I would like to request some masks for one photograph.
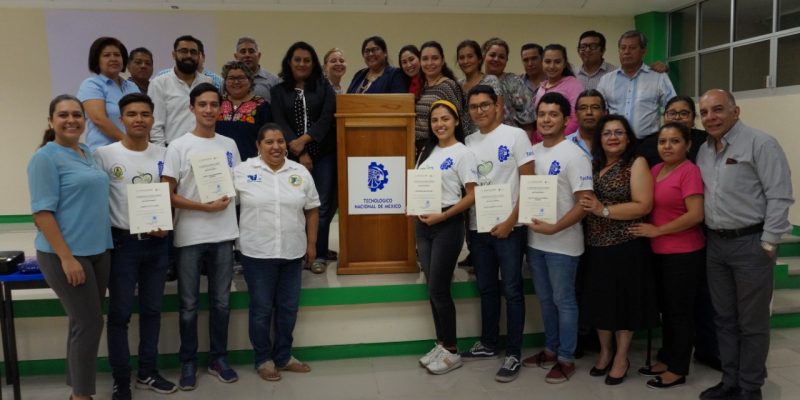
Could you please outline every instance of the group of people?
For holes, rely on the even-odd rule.
[[[515,380],[522,366],[547,368],[546,382],[563,383],[574,374],[578,331],[596,330],[601,349],[589,373],[614,386],[623,382],[630,366],[628,351],[634,331],[663,325],[664,341],[656,364],[640,369],[653,389],[685,384],[694,343],[705,359],[720,358],[723,382],[701,394],[701,398],[760,398],[769,341],[769,303],[777,241],[791,227],[786,216],[793,201],[787,161],[775,139],[740,122],[734,97],[725,90],[711,90],[700,98],[700,116],[707,133],[693,128],[697,113],[692,98],[677,96],[661,64],[645,65],[647,38],[638,31],[628,31],[619,38],[620,68],[604,61],[605,36],[589,30],[579,37],[580,68],[572,69],[564,45],[523,44],[520,53],[526,72],[520,76],[505,72],[510,49],[504,40],[462,41],[455,56],[465,78],[457,80],[438,41],[401,47],[396,68],[390,65],[386,41],[377,35],[364,40],[361,49],[366,67],[356,73],[345,91],[346,58],[339,48],[330,49],[321,60],[310,43],[296,42],[285,52],[278,77],[262,69],[257,41],[244,36],[237,41],[234,57],[217,75],[205,68],[203,43],[190,35],[173,42],[174,67],[152,75],[152,53],[142,47],[129,52],[117,38],[100,37],[90,47],[89,68],[93,75],[82,83],[76,96],[60,95],[51,101],[46,136],[27,167],[32,210],[38,231],[35,243],[41,270],[66,309],[70,323],[67,379],[74,399],[86,399],[96,392],[94,364],[103,327],[101,304],[109,288],[108,353],[114,379],[113,399],[131,399],[131,371],[127,330],[138,291],[139,357],[135,386],[165,393],[196,388],[200,275],[208,275],[210,353],[208,372],[227,384],[239,378],[226,360],[230,289],[236,251],[250,293],[249,330],[258,375],[268,381],[280,380],[282,371],[309,372],[311,366],[291,356],[292,335],[298,311],[302,268],[321,274],[337,254],[328,248],[329,227],[336,209],[335,94],[413,93],[416,101],[416,168],[442,171],[442,212],[416,217],[417,254],[427,282],[436,336],[435,347],[418,361],[432,374],[447,374],[467,361],[498,358],[501,292],[506,301],[506,355],[495,377],[500,383]],[[463,353],[456,346],[456,312],[449,285],[465,238],[481,298],[481,339]],[[176,260],[180,306],[180,375],[177,385],[161,376],[156,368],[161,302],[171,258]],[[127,184],[168,182],[175,230],[131,235],[127,212]],[[518,221],[521,175],[557,175],[557,222]],[[210,152],[225,153],[237,196],[201,203],[191,157]],[[524,258],[531,271],[545,329],[545,348],[523,360],[522,342],[525,313],[521,267]],[[476,186],[509,185],[514,211],[488,232],[477,231]],[[700,328],[714,316],[716,335]],[[713,343],[700,346],[701,336]]]

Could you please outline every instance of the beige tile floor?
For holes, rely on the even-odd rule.
[[[406,356],[337,360],[311,363],[313,370],[309,375],[285,373],[282,381],[265,383],[249,366],[235,366],[241,378],[237,383],[225,384],[202,371],[199,377],[197,390],[189,392],[178,392],[172,395],[160,395],[153,392],[134,389],[134,399],[225,399],[337,400],[368,399],[399,400],[456,399],[460,400],[519,399],[576,399],[609,400],[632,399],[674,400],[695,399],[700,391],[719,382],[720,373],[701,365],[693,364],[687,385],[664,391],[649,390],[645,385],[646,378],[637,375],[635,371],[644,359],[644,343],[637,341],[631,355],[632,367],[628,377],[622,385],[615,387],[604,386],[602,378],[589,377],[588,372],[595,355],[591,353],[577,361],[578,371],[568,383],[552,385],[543,382],[547,370],[524,368],[516,381],[506,384],[495,382],[493,376],[501,361],[497,360],[467,363],[461,368],[443,376],[431,375],[417,365],[416,357]],[[772,346],[769,362],[769,378],[763,389],[765,400],[800,399],[800,328],[776,330],[772,332]],[[63,383],[63,376],[37,376],[22,378],[23,398],[27,400],[66,399],[69,390]],[[98,400],[110,399],[112,380],[109,374],[103,373],[98,376],[98,393],[94,398]],[[177,376],[178,370],[163,371],[164,376],[174,380]],[[3,398],[11,398],[10,388],[3,387]],[[525,349],[526,355],[536,349]]]

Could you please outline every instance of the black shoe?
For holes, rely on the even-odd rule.
[[[740,394],[740,389],[737,387],[726,386],[721,382],[716,385],[703,391],[699,396],[700,399],[706,400],[723,399],[727,399],[734,398]]]
[[[668,384],[663,382],[660,376],[657,376],[647,382],[647,387],[655,389],[667,389],[683,385],[687,382],[685,376],[678,379]]]
[[[473,344],[473,346],[467,351],[461,353],[462,360],[463,362],[479,360],[495,359],[499,358],[498,357],[497,351],[486,346],[482,342],[478,341]]]
[[[601,369],[593,366],[590,370],[589,372],[590,376],[594,377],[598,377],[603,376],[607,374],[611,367],[612,362],[609,362],[606,366],[606,367]]]
[[[639,369],[638,370],[638,374],[642,376],[651,377],[657,377],[657,376],[666,371],[653,371],[651,366],[649,367],[643,367]]]
[[[627,375],[628,371],[630,367],[630,361],[626,359],[627,365],[627,366],[624,374],[620,377],[612,377],[610,374],[606,375],[605,382],[606,385],[618,385],[622,383]]]
[[[513,355],[505,356],[504,364],[498,371],[495,376],[495,380],[499,382],[507,383],[512,381],[516,379],[520,373],[520,369],[521,365],[518,357]]]
[[[112,400],[132,400],[132,395],[130,387],[130,380],[116,379],[115,378],[112,390]]]

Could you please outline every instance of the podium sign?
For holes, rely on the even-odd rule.
[[[350,215],[389,214],[404,214],[405,210],[405,161],[405,157],[348,157],[347,167],[348,171],[348,194],[349,202],[348,209]]]
[[[386,94],[364,95],[345,94],[337,96],[337,150],[339,193],[339,237],[340,245],[337,274],[356,274],[418,272],[415,252],[414,219],[405,216],[405,170],[413,168],[414,156],[415,112],[413,94]]]

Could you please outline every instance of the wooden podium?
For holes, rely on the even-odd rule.
[[[337,274],[409,273],[419,271],[416,262],[414,220],[401,214],[349,215],[348,157],[385,157],[398,156],[405,157],[406,170],[414,167],[415,107],[413,94],[372,94],[368,95],[340,94],[336,100],[338,181],[339,219],[339,238],[340,246]]]

